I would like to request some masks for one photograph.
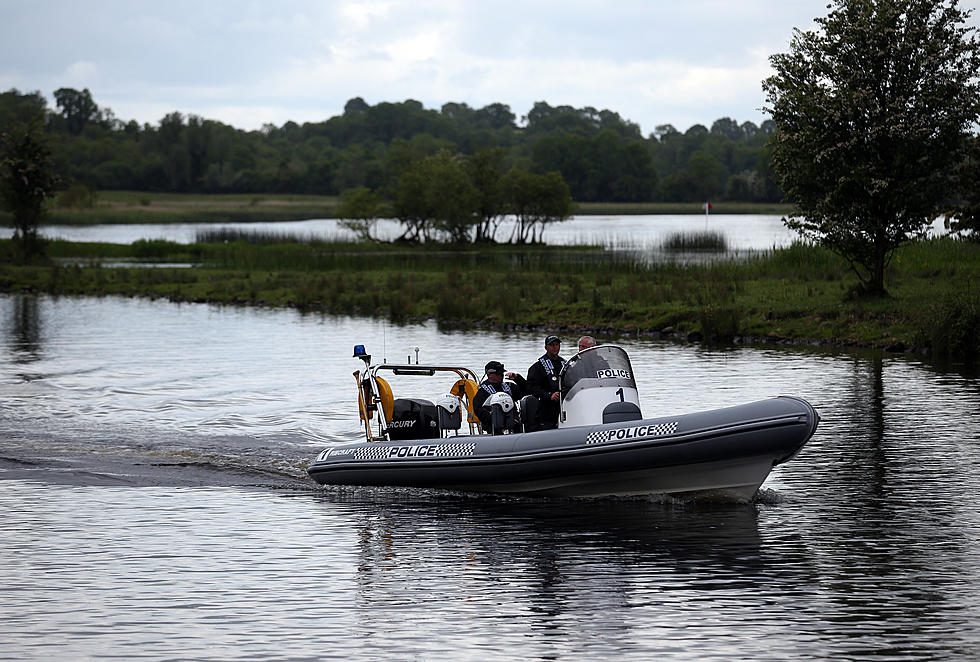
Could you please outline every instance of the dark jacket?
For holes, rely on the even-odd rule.
[[[502,382],[495,384],[487,380],[481,383],[479,389],[473,399],[473,409],[481,421],[481,423],[485,428],[488,424],[487,414],[483,411],[483,406],[487,399],[495,392],[505,392],[511,395],[515,402],[528,393],[527,382],[522,376],[514,374],[514,383]]]
[[[531,394],[538,398],[539,402],[538,417],[538,424],[540,428],[553,428],[557,427],[560,403],[551,399],[552,394],[559,390],[558,376],[566,362],[562,357],[558,356],[553,359],[546,353],[528,368],[527,384]]]

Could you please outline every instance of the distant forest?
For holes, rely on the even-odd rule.
[[[666,123],[644,138],[638,125],[611,111],[536,103],[520,121],[507,105],[496,103],[477,109],[462,103],[445,103],[439,110],[427,109],[416,100],[370,105],[358,97],[347,102],[343,114],[315,123],[268,125],[250,132],[194,115],[170,112],[155,125],[117,119],[111,109],[99,107],[88,90],[60,89],[54,93],[57,108],[51,110],[41,92],[22,93],[14,89],[0,94],[0,130],[10,122],[42,116],[63,180],[98,190],[165,191],[191,193],[282,193],[336,195],[362,186],[381,191],[391,190],[406,167],[439,152],[468,155],[489,147],[503,148],[505,165],[535,173],[559,172],[577,202],[687,202],[712,201],[779,202],[783,195],[771,176],[767,141],[776,129],[772,121],[756,124],[721,117],[709,127],[697,124],[682,132]]]

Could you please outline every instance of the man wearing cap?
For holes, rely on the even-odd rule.
[[[473,408],[479,417],[484,428],[488,427],[489,422],[483,409],[483,404],[493,393],[500,392],[508,393],[516,402],[527,393],[527,383],[524,377],[516,373],[506,373],[507,378],[513,380],[514,384],[504,383],[504,365],[498,361],[489,361],[485,367],[486,379],[481,383],[479,389],[473,399]]]
[[[546,353],[528,368],[527,383],[530,392],[539,400],[538,417],[538,428],[543,429],[552,429],[557,427],[560,408],[558,376],[566,362],[559,354],[561,343],[560,338],[555,335],[548,335],[545,340]]]

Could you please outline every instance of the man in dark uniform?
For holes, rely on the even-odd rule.
[[[479,389],[473,399],[473,407],[485,430],[489,428],[489,413],[484,411],[483,406],[487,399],[496,392],[504,392],[510,394],[515,403],[527,393],[527,383],[523,376],[512,372],[506,374],[507,378],[513,380],[514,384],[504,383],[504,365],[498,361],[489,361],[485,367],[486,379],[481,383]]]
[[[530,392],[539,400],[538,417],[538,429],[552,429],[557,427],[560,408],[560,399],[558,376],[566,362],[559,354],[561,342],[557,335],[549,335],[545,340],[546,353],[528,368],[527,383]]]

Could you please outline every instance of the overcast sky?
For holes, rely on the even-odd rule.
[[[536,102],[611,110],[639,124],[645,136],[660,124],[672,124],[682,131],[724,117],[759,123],[763,120],[761,80],[769,74],[768,55],[787,50],[794,27],[809,29],[814,17],[826,15],[828,0],[637,0],[597,1],[331,0],[224,1],[214,0],[0,0],[0,90],[42,91],[53,108],[53,91],[61,87],[89,88],[98,106],[111,108],[118,118],[155,124],[170,111],[199,115],[245,129],[256,129],[267,123],[316,122],[342,113],[346,100],[359,96],[370,104],[418,99],[426,108],[438,109],[446,102],[465,102],[476,109],[496,102],[507,104],[520,119]],[[975,9],[980,0],[965,0],[960,6]]]

